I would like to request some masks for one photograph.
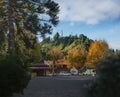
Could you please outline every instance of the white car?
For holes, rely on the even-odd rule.
[[[73,67],[70,71],[71,74],[73,75],[77,75],[78,74],[78,70],[74,68]]]
[[[67,76],[71,75],[71,74],[65,71],[62,71],[58,73],[58,75],[62,75]]]
[[[87,69],[86,71],[81,74],[86,75],[90,75],[95,76],[96,73],[94,69]]]

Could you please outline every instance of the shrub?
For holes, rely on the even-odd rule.
[[[98,68],[97,73],[96,79],[91,85],[89,89],[89,91],[90,97],[120,97],[120,56],[119,54],[117,55],[112,55],[107,57],[100,63],[100,67]]]
[[[24,63],[23,57],[19,58],[21,57],[18,55],[9,55],[9,56],[1,58],[0,59],[0,97],[8,97],[12,96],[13,93],[22,93],[24,88],[26,87],[30,79],[30,74],[28,72],[27,67]]]

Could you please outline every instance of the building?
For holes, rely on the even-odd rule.
[[[60,59],[56,61],[55,66],[55,71],[56,73],[61,71],[65,71],[69,69],[67,67],[67,63],[64,63],[66,62],[62,59]],[[53,63],[53,61],[47,60],[45,60],[44,63],[51,67],[52,67]]]
[[[30,67],[29,68],[32,73],[33,76],[45,76],[51,72],[52,70],[52,69],[49,65],[45,64],[43,63],[45,62],[41,62],[34,64]]]

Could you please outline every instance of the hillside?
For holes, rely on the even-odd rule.
[[[88,37],[82,34],[81,34],[78,36],[73,36],[71,35],[63,37],[58,34],[60,33],[56,33],[52,39],[50,37],[44,38],[42,42],[41,41],[42,54],[45,56],[48,51],[53,47],[51,46],[54,46],[61,50],[64,54],[67,54],[68,51],[73,48],[78,48],[79,49],[84,48],[88,51],[89,48],[91,43],[93,42],[93,40],[88,38]]]

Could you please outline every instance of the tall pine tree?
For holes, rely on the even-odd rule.
[[[0,33],[2,36],[0,37],[4,37],[5,34],[8,35],[8,38],[9,52],[13,52],[15,48],[15,42],[14,44],[15,34],[15,29],[17,29],[17,33],[18,35],[22,35],[25,29],[26,31],[27,29],[28,33],[32,33],[36,35],[39,35],[43,37],[48,33],[49,35],[52,31],[52,25],[55,26],[58,24],[58,17],[57,15],[59,11],[59,7],[58,4],[51,0],[1,0],[0,3],[0,27],[1,25]]]

